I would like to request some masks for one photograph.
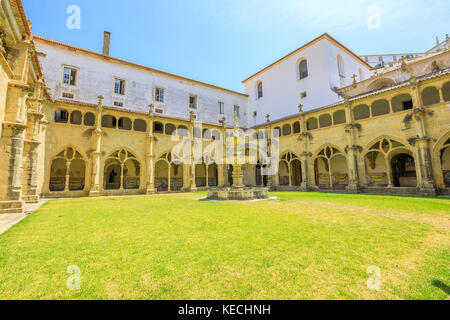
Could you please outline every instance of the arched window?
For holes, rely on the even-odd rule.
[[[378,100],[372,103],[371,107],[372,111],[372,116],[377,116],[386,114],[390,113],[390,106],[388,101],[383,99],[379,100]]]
[[[313,130],[318,128],[318,123],[317,118],[309,118],[307,121],[307,130]]]
[[[172,135],[176,130],[176,129],[175,125],[168,123],[165,126],[165,134],[168,135]]]
[[[69,118],[69,113],[65,110],[56,110],[55,113],[54,121],[58,123],[67,123]]]
[[[409,110],[413,108],[413,104],[412,97],[408,94],[400,94],[396,96],[391,100],[393,111],[394,112],[398,112],[406,110]]]
[[[341,55],[338,55],[337,58],[338,69],[339,75],[340,77],[344,78],[345,76],[344,64],[343,59]]]
[[[298,121],[294,123],[293,126],[293,133],[295,134],[300,132],[300,122]]]
[[[353,110],[354,114],[354,119],[357,120],[365,119],[370,117],[370,113],[369,106],[365,104],[364,104],[356,106]]]
[[[328,114],[324,114],[319,117],[319,121],[320,127],[321,128],[332,126],[332,119],[330,115]]]
[[[257,85],[257,95],[258,99],[263,97],[263,87],[262,82],[259,82]]]
[[[104,115],[102,118],[102,127],[107,128],[116,128],[117,121],[116,118],[110,115]]]
[[[145,120],[141,119],[137,119],[135,120],[134,121],[134,130],[140,132],[146,132],[147,128],[147,124]]]
[[[299,64],[299,79],[303,79],[308,77],[308,73],[307,60],[302,60]]]
[[[444,101],[450,101],[450,82],[448,82],[444,84],[442,88],[442,93]]]
[[[333,113],[333,124],[335,125],[342,124],[346,122],[346,117],[345,110],[339,110]]]
[[[130,119],[125,117],[123,117],[119,119],[118,124],[118,128],[124,130],[131,130],[132,128],[132,123]]]
[[[81,125],[82,121],[82,115],[80,111],[79,111],[76,110],[71,113],[70,120],[71,124],[77,125]]]
[[[164,125],[162,123],[158,122],[154,122],[153,127],[153,132],[159,134],[163,134],[164,132]]]
[[[290,124],[286,124],[282,127],[283,135],[284,136],[286,136],[291,134],[291,126]]]
[[[422,99],[424,106],[426,106],[436,104],[440,102],[440,100],[439,91],[434,87],[426,87],[422,92]]]
[[[94,126],[95,124],[95,115],[92,113],[91,112],[87,112],[84,116],[84,125],[87,126]]]

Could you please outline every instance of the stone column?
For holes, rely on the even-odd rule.
[[[150,104],[149,109],[149,125],[147,137],[147,153],[146,157],[147,161],[147,166],[148,178],[146,194],[152,194],[156,192],[154,182],[154,140],[153,131],[154,115],[153,110],[154,112],[154,106]]]
[[[227,167],[226,159],[225,154],[226,156],[226,149],[225,151],[226,141],[226,131],[225,124],[226,120],[227,119],[223,118],[219,121],[221,124],[221,130],[222,152],[221,163],[216,165],[218,165],[218,186],[222,188],[226,187],[228,178],[226,165]]]
[[[435,188],[429,143],[430,139],[427,134],[426,120],[427,116],[427,112],[423,107],[423,103],[420,95],[417,81],[413,75],[410,80],[410,88],[414,106],[413,115],[416,122],[416,130],[417,136],[416,140],[418,153],[418,164],[420,179],[418,187],[428,194],[435,194]]]
[[[190,191],[193,192],[197,191],[196,180],[195,182],[196,177],[195,172],[196,166],[195,162],[194,149],[195,149],[194,142],[194,125],[195,117],[194,119],[194,114],[191,110],[190,115],[190,136],[191,156],[191,184]]]
[[[308,142],[311,136],[310,133],[307,132],[306,121],[303,110],[303,105],[300,104],[298,107],[299,111],[300,132],[299,139],[300,143],[301,141],[300,147],[301,153],[300,151],[300,156],[302,175],[301,189],[306,191],[311,188],[310,177],[310,167],[308,159],[312,156],[308,151]]]
[[[346,189],[350,192],[359,192],[360,189],[358,165],[358,156],[360,147],[356,145],[356,133],[358,129],[358,124],[354,123],[353,114],[350,101],[348,97],[345,97],[345,103],[346,117],[347,123],[345,127],[345,131],[347,134],[348,145],[347,146],[347,160],[349,179],[349,184]]]
[[[91,187],[89,192],[89,196],[99,196],[101,187],[100,186],[101,176],[100,178],[101,170],[101,148],[103,132],[101,128],[101,124],[103,112],[103,97],[99,95],[98,99],[98,103],[96,115],[96,127],[92,134],[92,145],[94,150],[91,154],[92,167],[91,182]]]
[[[23,211],[22,186],[22,165],[24,142],[24,130],[26,129],[26,125],[18,123],[10,123],[4,122],[3,127],[1,141],[2,148],[4,151],[1,161],[0,172],[0,213],[19,213]]]

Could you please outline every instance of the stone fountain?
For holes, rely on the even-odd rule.
[[[238,140],[237,136],[239,132],[239,127],[238,122],[237,115],[235,112],[234,117],[234,150],[232,179],[233,181],[231,188],[209,188],[207,196],[207,200],[232,201],[241,201],[258,200],[269,199],[269,188],[246,188],[243,183],[243,179],[242,164],[239,163],[238,158],[239,156],[243,156],[238,153],[238,148],[237,146]]]

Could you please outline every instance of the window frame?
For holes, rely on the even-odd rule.
[[[122,97],[126,95],[126,80],[122,78],[116,77],[114,77],[113,86],[113,94],[117,96],[122,96]],[[116,81],[120,81],[122,83],[123,81],[123,93],[120,92],[120,86],[119,89],[119,93],[116,92]]]
[[[198,97],[196,95],[190,94],[188,100],[188,109],[191,110],[198,110]],[[194,98],[195,100],[195,107],[191,107],[192,103],[191,105],[191,98]]]
[[[218,115],[220,116],[225,115],[225,103],[221,101],[218,101]],[[221,110],[221,105],[222,107],[222,113]]]
[[[157,103],[161,104],[165,104],[165,88],[159,87],[155,87],[154,90],[154,101]],[[162,102],[161,99],[157,99],[160,98],[161,98],[161,93],[160,95],[159,91],[162,91]]]
[[[298,80],[302,80],[308,78],[309,76],[308,60],[305,58],[303,58],[299,60],[297,64]],[[302,72],[301,69],[302,62],[306,64],[306,71]]]
[[[78,77],[79,69],[75,67],[67,65],[62,65],[62,76],[61,83],[63,86],[75,88],[78,87]],[[72,72],[75,72],[74,80],[74,84],[71,84],[71,82],[69,78],[69,83],[66,83],[65,80],[65,70],[67,69],[71,71],[71,78],[72,76]]]
[[[233,107],[233,116],[236,112],[237,114],[237,117],[240,118],[240,105],[235,104]],[[236,111],[237,109],[237,112]]]

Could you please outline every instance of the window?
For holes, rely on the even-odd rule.
[[[157,102],[164,103],[164,89],[160,88],[156,88],[155,91],[155,101]]]
[[[64,67],[63,79],[63,83],[67,85],[75,86],[76,84],[76,80],[77,70],[72,68]]]
[[[189,108],[193,109],[197,109],[197,97],[195,96],[190,96],[189,99]]]
[[[379,57],[379,62],[383,62],[383,57]]]
[[[125,106],[124,105],[123,102],[114,101],[114,106],[121,107]]]
[[[234,108],[234,114],[235,112],[238,118],[240,117],[240,107],[237,105],[235,105]]]
[[[157,108],[156,110],[155,108],[155,113],[162,114],[163,114],[164,110],[163,112],[163,109],[161,109]]]
[[[303,99],[307,97],[307,92],[306,91],[301,93],[301,98]]]
[[[307,62],[306,60],[302,60],[299,64],[299,79],[303,79],[308,77],[308,71]]]
[[[115,79],[114,86],[114,94],[124,95],[125,93],[125,80],[117,79]]]
[[[224,104],[223,102],[219,102],[218,105],[218,111],[219,115],[223,115],[225,110],[224,109]]]
[[[263,86],[261,82],[259,82],[257,86],[257,95],[258,99],[262,98],[263,96]]]
[[[338,55],[337,60],[339,76],[343,78],[345,77],[344,63],[343,60],[342,56]]]
[[[69,113],[65,110],[59,110],[55,111],[55,119],[54,117],[55,122],[60,123],[67,123],[69,118]]]
[[[74,99],[74,95],[73,93],[69,93],[63,92],[62,95],[63,98],[70,99]]]

